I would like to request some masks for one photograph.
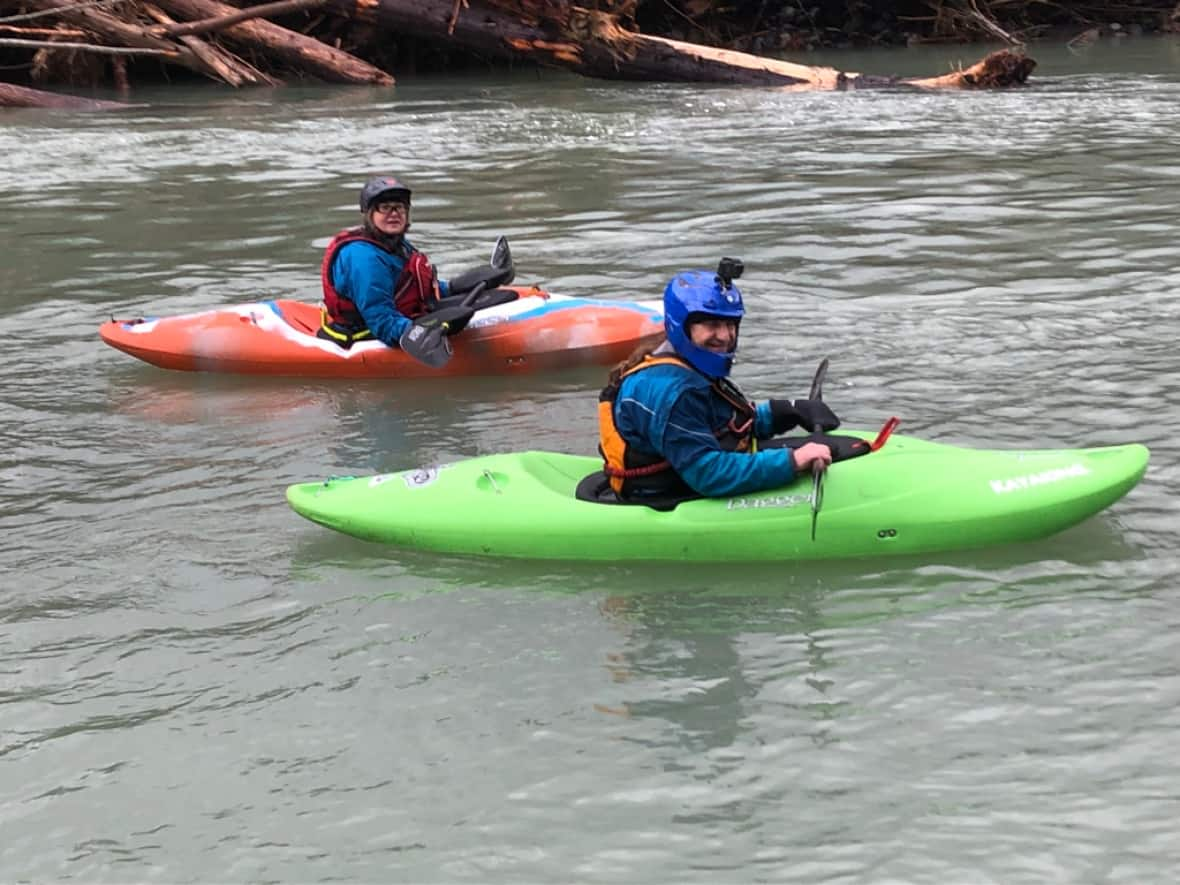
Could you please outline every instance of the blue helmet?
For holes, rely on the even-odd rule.
[[[702,270],[679,272],[666,286],[663,299],[665,332],[669,341],[680,356],[705,375],[714,378],[726,377],[730,372],[734,358],[733,353],[719,354],[694,345],[688,331],[688,327],[697,314],[731,319],[738,323],[745,314],[741,293],[729,277]]]

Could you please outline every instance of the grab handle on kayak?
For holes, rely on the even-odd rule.
[[[482,472],[483,477],[486,479],[493,490],[497,494],[502,494],[502,490],[496,482],[494,475],[490,470],[484,469]]]
[[[900,423],[900,419],[894,415],[888,419],[870,445],[870,451],[874,452],[882,448],[892,433]]]

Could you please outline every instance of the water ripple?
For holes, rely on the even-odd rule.
[[[235,95],[180,88],[140,93],[151,105],[106,116],[16,112],[0,132],[4,405],[0,433],[0,651],[2,868],[14,879],[175,881],[234,880],[931,882],[1162,881],[1176,868],[1177,779],[1168,763],[1177,726],[1180,485],[1175,235],[1179,85],[1169,44],[1104,41],[1077,57],[1045,47],[1031,89],[1003,93],[803,95],[772,90],[599,83],[534,74],[403,83],[396,90],[303,88]],[[514,563],[396,551],[332,534],[291,515],[281,489],[299,479],[392,470],[522,447],[593,453],[598,369],[533,380],[481,379],[406,385],[167,374],[102,347],[94,330],[108,316],[162,315],[280,295],[317,299],[319,254],[329,235],[354,221],[357,182],[377,170],[401,173],[415,186],[414,235],[447,274],[484,261],[497,233],[511,236],[520,279],[571,294],[655,298],[673,271],[740,255],[748,308],[736,376],[751,395],[803,395],[818,359],[833,357],[825,395],[850,426],[873,428],[897,414],[910,434],[976,447],[1068,447],[1144,441],[1153,451],[1146,480],[1106,514],[1040,543],[932,557],[783,566]],[[946,70],[957,55],[885,54],[838,62]]]

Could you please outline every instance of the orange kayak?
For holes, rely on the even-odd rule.
[[[377,341],[360,341],[347,350],[316,335],[320,322],[320,306],[291,300],[275,300],[231,306],[183,316],[110,321],[101,325],[98,332],[105,343],[146,362],[166,369],[244,374],[355,378],[410,378],[436,376],[528,374],[587,365],[608,365],[623,359],[638,346],[654,343],[663,333],[662,309],[659,301],[637,302],[592,299],[550,294],[537,288],[513,287],[519,298],[478,311],[463,332],[452,339],[454,356],[442,369],[425,366],[400,351]]]

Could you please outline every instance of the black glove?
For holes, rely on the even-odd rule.
[[[769,403],[772,421],[771,425],[772,435],[778,435],[799,425],[810,432],[826,432],[836,429],[840,424],[840,420],[822,400],[797,399],[793,404],[790,400],[770,399]]]
[[[769,404],[772,421],[771,425],[772,435],[778,435],[784,433],[800,424],[800,416],[789,399],[770,399]]]
[[[829,432],[838,428],[841,422],[837,415],[821,400],[797,399],[794,404],[794,409],[798,417],[798,424],[810,432]]]
[[[514,270],[511,266],[505,267],[494,267],[490,265],[484,265],[463,272],[449,279],[448,284],[451,295],[461,295],[468,292],[481,282],[486,284],[488,289],[506,285],[511,282],[514,276]]]

